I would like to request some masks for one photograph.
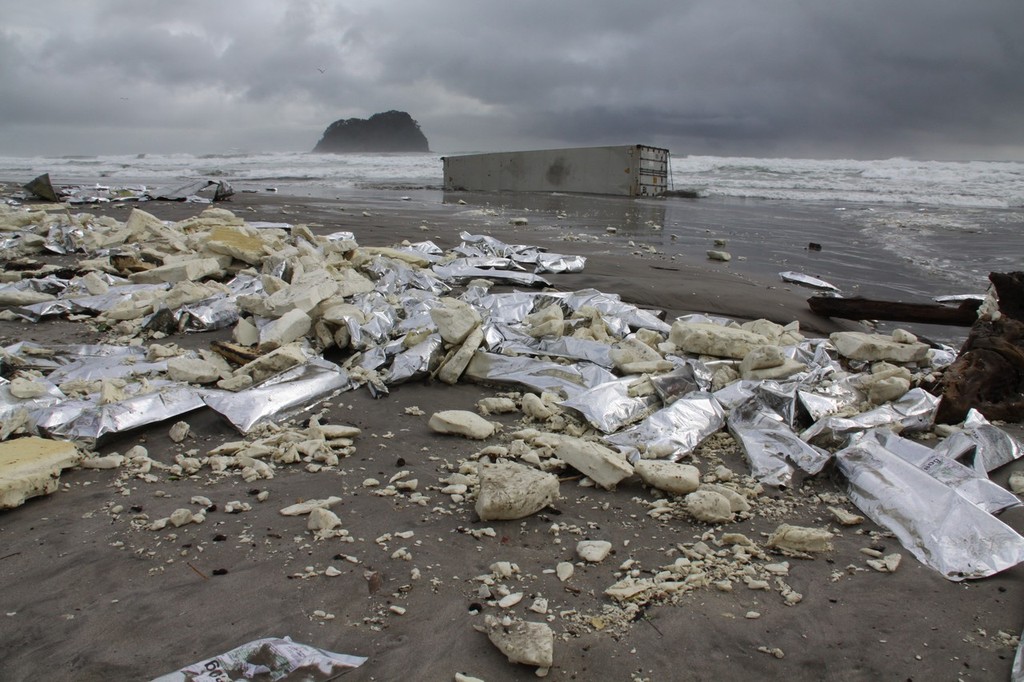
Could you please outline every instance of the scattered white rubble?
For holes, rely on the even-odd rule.
[[[698,468],[692,465],[664,460],[655,460],[641,459],[636,462],[634,466],[635,471],[644,483],[657,489],[679,495],[683,495],[696,491],[700,484],[700,472]]]
[[[508,617],[501,619],[487,615],[483,626],[477,628],[487,634],[491,642],[513,663],[519,663],[539,668],[538,673],[542,677],[553,664],[554,634],[552,630],[547,624],[518,620]]]
[[[734,521],[734,516],[729,499],[717,492],[710,490],[698,490],[687,495],[684,500],[687,512],[699,521],[712,524],[728,523]]]
[[[800,553],[815,553],[826,552],[832,549],[831,541],[834,536],[831,532],[825,529],[796,526],[788,524],[780,524],[768,539],[767,546],[781,550]]]
[[[582,540],[577,543],[576,550],[578,556],[585,561],[591,563],[600,563],[608,556],[612,549],[612,545],[610,542],[601,540]]]
[[[830,339],[841,356],[851,359],[874,362],[879,361],[906,363],[925,361],[929,350],[928,345],[917,341],[915,337],[906,333],[889,335],[873,334],[862,332],[845,331],[831,334]]]
[[[472,412],[461,410],[444,410],[433,414],[428,422],[429,428],[437,433],[457,435],[472,439],[482,440],[492,436],[495,430],[495,425]]]
[[[609,489],[613,488],[621,481],[633,474],[633,468],[621,453],[596,442],[562,434],[548,433],[539,433],[532,439],[535,446],[550,448],[554,456],[572,466],[601,486]]]
[[[480,464],[478,473],[479,481],[475,510],[482,521],[517,519],[531,515],[554,503],[559,498],[559,482],[557,477],[552,474],[539,471],[528,466],[513,462],[491,463]]]

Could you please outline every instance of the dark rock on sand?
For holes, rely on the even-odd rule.
[[[429,152],[429,144],[419,125],[407,112],[393,110],[375,114],[368,119],[351,118],[336,121],[329,126],[312,152],[336,153],[349,152]]]

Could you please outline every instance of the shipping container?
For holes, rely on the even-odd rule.
[[[661,195],[669,189],[669,150],[643,145],[609,146],[491,153],[443,157],[444,187],[447,191],[565,192],[616,195],[635,197]]]

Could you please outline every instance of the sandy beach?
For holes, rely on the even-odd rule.
[[[534,667],[510,663],[475,626],[488,614],[548,623],[555,635],[551,680],[1001,680],[1008,679],[1021,627],[1024,568],[1020,565],[985,579],[956,583],[916,561],[891,534],[869,521],[848,527],[837,524],[828,506],[858,512],[845,498],[845,481],[830,468],[791,487],[753,495],[749,514],[727,525],[707,525],[677,512],[653,518],[651,503],[662,495],[630,476],[611,491],[581,484],[581,475],[563,472],[558,502],[519,521],[479,521],[470,498],[458,500],[440,490],[485,447],[509,447],[517,430],[541,425],[518,412],[488,415],[503,428],[482,442],[433,432],[426,423],[437,410],[477,410],[478,400],[516,390],[477,383],[415,380],[376,398],[364,387],[342,393],[295,420],[355,426],[354,451],[334,466],[277,465],[273,478],[247,482],[237,475],[176,475],[155,469],[149,481],[126,470],[66,469],[59,491],[0,513],[0,680],[148,680],[262,637],[279,637],[369,659],[343,680],[453,680],[457,672],[487,681],[536,679]],[[218,205],[247,220],[306,224],[319,236],[346,229],[365,248],[431,239],[445,251],[459,244],[461,231],[588,257],[584,272],[544,276],[560,291],[596,288],[644,309],[661,310],[668,321],[691,312],[799,324],[808,337],[863,327],[811,314],[805,300],[813,293],[766,276],[769,265],[712,263],[701,254],[678,258],[633,245],[595,220],[557,219],[557,208],[510,209],[367,194],[341,200],[244,193]],[[191,431],[180,444],[168,436],[172,420],[103,439],[94,450],[101,457],[142,445],[153,459],[172,465],[178,455],[200,457],[241,435],[213,410],[201,409],[183,416]],[[709,547],[708,569],[722,579],[754,564],[767,589],[752,589],[737,579],[731,592],[708,585],[619,604],[604,591],[632,571],[647,576],[695,552]],[[105,337],[81,321],[0,321],[0,346],[20,341],[85,344]],[[705,441],[687,461],[721,482],[730,470],[738,484],[754,489],[740,446],[724,430]],[[804,559],[780,555],[762,546],[780,523],[830,529],[833,549]],[[347,535],[315,540],[304,518],[279,514],[288,504],[339,496],[335,511]],[[144,523],[194,505],[195,495],[212,502],[204,522],[150,531]],[[161,219],[175,221],[198,215],[205,206],[153,201],[138,206]],[[168,336],[158,342],[199,350],[232,335],[230,330]],[[587,563],[575,554],[580,540],[607,540],[612,552],[601,562]],[[758,545],[759,557],[742,559],[722,539],[724,533],[742,533]],[[901,554],[901,563],[891,574],[869,568],[865,548],[878,555]],[[126,220],[133,205],[74,208]],[[1016,530],[1024,530],[1024,511],[1019,506],[998,517]],[[575,563],[574,575],[562,582],[554,572],[560,562]],[[1005,486],[1018,461],[994,472],[993,481]],[[383,495],[388,484],[412,480],[419,485]],[[245,504],[244,512],[225,511],[232,500]],[[495,562],[511,562],[507,576]],[[38,256],[59,263],[70,257]]]

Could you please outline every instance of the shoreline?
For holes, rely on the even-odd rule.
[[[370,657],[344,680],[399,680],[415,668],[419,680],[451,680],[458,671],[487,680],[536,680],[532,667],[510,664],[473,626],[482,620],[473,610],[549,621],[557,636],[551,679],[677,680],[682,663],[696,679],[1006,679],[1015,649],[997,633],[1020,634],[1019,603],[1024,594],[1024,565],[979,581],[952,584],[910,556],[873,523],[838,530],[831,553],[810,560],[771,556],[772,562],[790,562],[784,580],[804,601],[789,607],[773,584],[769,590],[702,588],[631,611],[613,608],[603,590],[634,568],[647,576],[683,556],[678,545],[715,544],[724,531],[742,532],[760,544],[779,522],[830,527],[826,501],[842,498],[842,488],[825,473],[791,489],[763,493],[751,518],[718,528],[679,517],[657,520],[648,515],[654,494],[633,478],[612,491],[580,486],[577,477],[564,480],[556,507],[518,521],[479,522],[470,503],[451,501],[439,491],[463,460],[524,426],[520,414],[492,415],[505,432],[482,443],[436,434],[427,427],[427,416],[440,409],[474,410],[479,398],[506,392],[480,384],[412,381],[375,400],[364,387],[323,403],[322,422],[358,426],[354,453],[315,473],[299,465],[279,466],[273,479],[248,482],[234,476],[160,474],[154,483],[120,470],[65,470],[60,491],[0,513],[0,532],[6,547],[0,566],[6,597],[0,632],[10,652],[0,662],[2,676],[20,680],[39,675],[43,665],[50,679],[150,679],[261,637],[283,636],[331,651]],[[215,204],[246,219],[316,225],[314,233],[351,230],[362,247],[432,239],[445,250],[458,243],[461,229],[589,258],[583,273],[549,276],[559,290],[596,288],[642,307],[664,309],[669,319],[689,311],[801,321],[801,329],[823,333],[845,326],[809,313],[805,290],[793,290],[698,259],[673,259],[607,239],[601,227],[512,208],[482,215],[476,205],[420,205],[413,201],[315,200],[241,195],[238,201]],[[184,415],[191,433],[182,444],[169,439],[168,422],[111,437],[96,449],[103,456],[140,444],[164,464],[193,450],[200,455],[240,436],[210,409]],[[280,516],[280,507],[333,495],[343,498],[336,511],[351,538],[313,539],[303,519]],[[722,466],[744,475],[749,468],[731,438],[715,436],[692,459],[705,475]],[[166,516],[200,494],[215,502],[205,522],[157,533],[134,522]],[[4,346],[15,340],[73,341],[72,323],[0,323]],[[365,480],[389,481],[405,471],[428,501],[421,506],[410,493],[381,496]],[[138,207],[168,221],[194,216],[209,206],[148,201]],[[888,575],[866,569],[864,547],[904,554],[899,570]],[[589,564],[575,559],[577,540],[608,539],[614,552],[605,562]],[[200,348],[221,333],[170,336],[160,342]],[[502,589],[525,596],[519,605],[506,610],[485,603]],[[577,561],[575,576],[563,585],[551,572],[559,561]],[[519,572],[482,582],[500,560],[514,563]],[[1024,509],[1006,511],[1000,519],[1017,529],[1024,528]],[[526,610],[537,596],[548,600],[547,616]],[[223,511],[229,501],[246,502],[252,509],[235,514]],[[124,220],[131,209],[107,205],[101,212]],[[995,472],[994,480],[1004,486],[1014,464]],[[575,229],[597,239],[565,240]],[[513,227],[508,219],[526,215],[530,223]]]

